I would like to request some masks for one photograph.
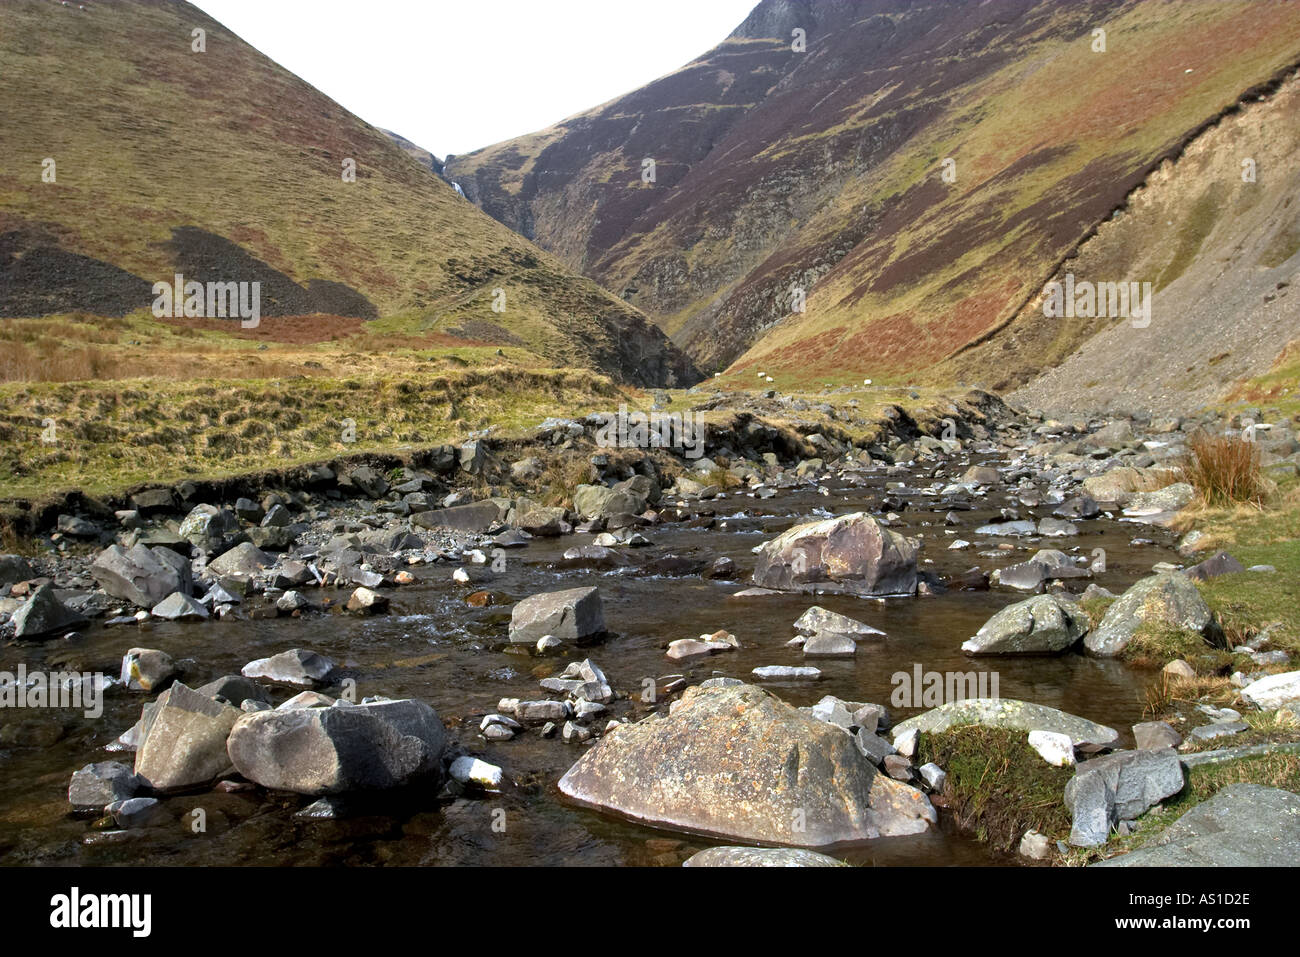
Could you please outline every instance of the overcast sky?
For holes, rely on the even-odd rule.
[[[192,0],[195,4],[261,51],[370,123],[397,132],[439,156],[464,153],[539,129],[641,86],[680,67],[717,44],[745,19],[758,0],[367,0]]]

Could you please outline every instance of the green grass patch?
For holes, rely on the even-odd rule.
[[[1063,799],[1064,788],[1074,773],[1072,768],[1051,767],[1029,746],[1024,732],[975,726],[921,736],[918,763],[935,762],[948,773],[944,794],[959,826],[1001,852],[1013,851],[1026,831],[1035,830],[1054,840],[1067,837],[1072,821]]]

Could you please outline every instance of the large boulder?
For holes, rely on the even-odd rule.
[[[189,562],[175,552],[162,546],[150,548],[137,544],[128,550],[118,545],[112,545],[99,554],[91,566],[91,574],[102,589],[111,596],[128,601],[142,608],[150,609],[173,593],[192,594],[193,586]]]
[[[239,522],[233,512],[210,505],[201,504],[194,507],[180,524],[177,530],[178,535],[206,554],[210,554],[220,551],[230,533],[239,531]]]
[[[210,783],[230,770],[231,764],[226,751],[227,736],[243,712],[176,682],[159,696],[153,707],[144,709],[142,720],[142,742],[137,750],[134,770],[136,775],[149,786],[157,790],[181,789]]]
[[[962,651],[972,655],[1007,655],[1052,654],[1070,648],[1088,631],[1088,617],[1076,603],[1055,595],[1040,595],[1004,608],[983,625],[974,636],[962,644]]]
[[[2,554],[0,558],[0,597],[7,595],[11,586],[17,583],[31,580],[37,576],[36,571],[24,557],[14,554]]]
[[[649,824],[761,843],[815,847],[843,842],[923,832],[938,818],[925,794],[878,772],[859,752],[848,733],[797,710],[757,686],[689,687],[669,714],[615,727],[562,777],[558,787],[568,798]]]
[[[776,590],[839,593],[874,596],[915,594],[917,584],[917,543],[885,527],[874,517],[866,513],[855,513],[791,528],[760,548],[753,577],[755,585]]]
[[[1088,744],[1110,748],[1118,739],[1118,731],[1083,718],[1045,706],[1013,699],[997,698],[971,698],[946,704],[903,721],[892,729],[895,740],[913,729],[926,733],[939,733],[955,727],[975,725],[1023,731],[1045,731],[1068,735],[1076,745]]]
[[[63,632],[86,624],[87,620],[84,615],[66,606],[57,596],[52,585],[47,583],[39,587],[31,596],[13,615],[12,620],[17,638],[34,638]]]
[[[1207,636],[1212,633],[1214,621],[1211,611],[1194,583],[1183,574],[1174,572],[1155,575],[1138,581],[1108,608],[1099,626],[1085,637],[1085,647],[1089,653],[1099,657],[1113,657],[1123,652],[1140,626],[1146,623],[1188,630]]]
[[[508,639],[514,644],[535,644],[542,636],[550,635],[562,641],[573,642],[598,636],[606,630],[600,596],[595,586],[537,594],[517,603],[512,612]]]
[[[255,712],[240,718],[229,736],[228,755],[241,775],[265,787],[315,796],[398,787],[426,779],[435,787],[441,774],[446,732],[436,712],[425,703],[411,699],[361,704]]]
[[[1082,847],[1095,847],[1106,843],[1112,828],[1120,822],[1135,820],[1154,805],[1181,791],[1184,785],[1184,774],[1177,752],[1170,747],[1157,750],[1121,751],[1095,758],[1079,765],[1074,776],[1066,785],[1063,798],[1074,819],[1069,843]]]

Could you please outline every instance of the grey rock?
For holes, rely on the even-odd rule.
[[[179,674],[179,670],[170,655],[155,649],[133,648],[128,650],[122,661],[120,676],[120,681],[128,690],[149,692],[158,691]]]
[[[1088,630],[1088,618],[1078,605],[1057,595],[1041,595],[1003,608],[981,627],[975,636],[963,643],[962,650],[970,655],[1013,655],[1057,653],[1073,646]]]
[[[1007,698],[972,698],[946,704],[901,722],[892,729],[895,740],[902,734],[912,729],[927,733],[937,733],[956,727],[971,725],[1003,728],[1028,732],[1038,730],[1068,735],[1076,746],[1090,744],[1100,747],[1111,747],[1118,739],[1118,731],[1074,715],[1045,706]]]
[[[1247,783],[1237,783],[1226,786],[1213,796],[1190,810],[1158,836],[1151,845],[1094,865],[1108,867],[1294,867],[1300,859],[1300,796],[1285,790]]]
[[[559,790],[571,799],[651,824],[755,842],[816,847],[851,840],[919,833],[938,819],[923,793],[878,773],[859,753],[847,734],[796,710],[760,688],[746,685],[722,688],[688,688],[670,714],[614,727],[561,778]]]
[[[605,632],[602,604],[596,586],[537,594],[517,603],[512,612],[509,634],[510,643],[535,645],[543,635],[550,635],[565,642],[575,642],[599,636]]]
[[[12,616],[15,638],[32,638],[63,632],[83,626],[88,622],[85,616],[69,608],[56,596],[53,586],[49,583],[40,586]]]
[[[1121,821],[1132,821],[1156,804],[1181,791],[1184,785],[1184,773],[1176,752],[1170,748],[1158,750],[1120,751],[1087,761],[1077,766],[1075,775],[1066,786],[1063,798],[1073,817],[1070,841],[1074,846],[1095,847],[1106,843],[1112,828]]]
[[[756,848],[736,846],[711,847],[695,854],[682,863],[684,867],[847,867],[847,863],[826,855],[800,848]]]
[[[226,740],[241,711],[193,690],[178,681],[159,696],[154,707],[143,715],[143,739],[136,753],[134,772],[154,790],[181,789],[210,783],[229,771],[231,764],[226,752]]]
[[[1137,750],[1160,750],[1166,748],[1176,748],[1182,743],[1183,738],[1171,725],[1162,721],[1154,721],[1136,724],[1132,727]]]
[[[178,592],[189,595],[193,589],[189,563],[170,549],[159,546],[149,548],[138,544],[127,550],[118,545],[111,546],[99,554],[91,566],[91,574],[102,589],[111,596],[128,601],[142,608],[152,608],[169,595]]]
[[[73,806],[103,808],[110,804],[133,797],[143,784],[130,766],[119,762],[106,761],[89,764],[73,774],[68,792],[68,800]]]
[[[1213,624],[1211,611],[1194,583],[1181,573],[1167,573],[1144,578],[1135,584],[1110,606],[1098,627],[1085,637],[1085,646],[1089,653],[1101,657],[1112,657],[1121,653],[1141,625],[1148,622],[1192,631],[1204,635],[1210,634]]]
[[[167,620],[206,620],[209,616],[209,612],[200,602],[188,595],[179,592],[175,592],[152,608],[152,616]]]
[[[767,589],[852,594],[864,596],[909,595],[915,593],[917,585],[917,542],[887,528],[874,516],[860,512],[792,528],[760,547],[753,577],[755,585]]]
[[[303,687],[310,687],[327,679],[335,667],[335,663],[327,657],[305,649],[294,649],[269,657],[250,662],[241,669],[243,677],[256,678]]]
[[[446,733],[435,711],[425,703],[409,699],[338,707],[279,710],[243,715],[230,733],[229,757],[240,774],[264,787],[315,796],[398,787],[427,779],[434,787],[441,776]]]

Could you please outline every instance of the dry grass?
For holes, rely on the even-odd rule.
[[[1260,451],[1256,443],[1237,437],[1212,435],[1199,430],[1188,439],[1186,455],[1180,461],[1180,468],[1197,493],[1200,503],[1209,507],[1225,507],[1244,504],[1262,507],[1268,489],[1261,475]]]

